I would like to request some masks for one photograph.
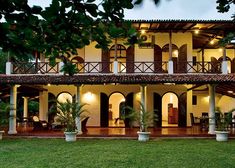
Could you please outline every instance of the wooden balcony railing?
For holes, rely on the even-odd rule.
[[[187,68],[186,72],[189,73],[221,73],[221,62],[211,62],[205,61],[204,63],[202,62],[197,62],[189,61],[187,62],[179,62],[177,66],[180,67],[180,66],[183,67],[185,66]],[[180,68],[183,69],[185,68]],[[178,69],[180,69],[179,67]]]
[[[12,70],[14,74],[32,74],[43,73],[41,74],[48,73],[59,73],[59,64],[58,62],[53,65],[50,65],[49,62],[19,62],[15,62],[11,64],[13,65],[13,70]]]
[[[164,61],[165,62],[118,62],[118,67],[117,72],[120,73],[168,73],[168,62]],[[12,73],[17,74],[58,74],[60,71],[60,66],[58,62],[53,65],[50,65],[49,62],[16,62],[12,64],[13,68],[12,69]],[[173,64],[174,68],[174,73],[221,73],[221,62],[197,62],[189,61],[187,62],[179,62]],[[114,69],[113,62],[88,62],[80,63],[74,62],[78,70],[78,74],[91,73],[113,73]]]

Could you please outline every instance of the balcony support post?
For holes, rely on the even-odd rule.
[[[118,74],[118,61],[116,60],[114,60],[113,65],[114,70],[113,68],[113,70],[114,74]]]
[[[10,62],[6,62],[6,75],[8,75],[12,74],[12,63]]]
[[[223,55],[222,68],[222,74],[228,74],[228,64],[226,58],[226,49],[224,46],[223,51]]]
[[[172,59],[172,32],[170,29],[169,36],[169,55],[168,70],[168,74],[173,74],[174,72],[173,71],[174,67]]]

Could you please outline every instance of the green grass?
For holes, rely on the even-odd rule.
[[[98,140],[92,139],[90,140],[80,139],[76,142],[70,143],[66,142],[62,139],[3,139],[0,143],[0,168],[17,168],[24,167],[31,168],[39,167],[44,168],[51,167],[55,168],[58,167],[62,168],[66,167],[97,168],[108,168],[112,167],[117,168],[156,168],[160,167],[167,168],[204,168],[208,167],[213,168],[230,168],[235,167],[235,140],[229,140],[229,142],[222,143],[217,142],[213,139],[163,139],[153,140],[146,143],[140,142],[136,140]]]

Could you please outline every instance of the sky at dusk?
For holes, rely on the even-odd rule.
[[[232,14],[235,13],[235,8],[234,4],[228,13],[218,13],[216,9],[217,3],[216,5],[216,0],[161,0],[160,4],[156,7],[152,1],[153,0],[144,0],[144,3],[139,7],[135,7],[134,9],[125,11],[125,19],[149,19],[147,20],[154,19],[190,19],[211,20],[209,19],[216,20],[220,20],[231,19]],[[28,0],[29,4],[31,5],[35,4],[44,7],[48,6],[50,4],[51,0]]]

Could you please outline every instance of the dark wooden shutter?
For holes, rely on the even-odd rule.
[[[215,57],[211,57],[211,68],[210,66],[209,72],[214,73],[221,72],[220,67],[219,69],[219,64],[218,64],[219,62]]]
[[[157,127],[162,127],[162,97],[157,93],[153,93],[153,103],[154,113],[157,117],[158,120],[156,121],[154,121],[154,126]]]
[[[129,93],[126,97],[126,101],[125,102],[126,106],[132,107],[133,109],[133,96],[134,94],[133,93]],[[126,128],[130,128],[131,127],[130,123],[130,119],[128,118],[127,117],[124,121],[125,125]],[[128,115],[130,110],[126,109],[125,112],[126,115]]]
[[[134,71],[134,46],[132,46],[134,45],[130,46],[127,48],[127,52],[125,53],[127,53],[126,58],[126,72],[129,73],[133,73]]]
[[[182,45],[179,49],[178,62],[178,73],[187,73],[187,44]]]
[[[102,59],[101,57],[102,63],[102,68],[101,72],[104,73],[109,73],[110,71],[110,66],[109,68],[110,63],[109,65],[110,60],[109,55],[109,51],[107,50],[102,50]]]
[[[160,46],[156,45],[154,45],[154,71],[155,73],[159,73],[163,72],[162,65],[162,50]]]
[[[231,73],[235,73],[235,57],[231,62]]]
[[[186,92],[184,93],[179,96],[178,107],[179,110],[178,113],[179,116],[178,117],[179,121],[178,119],[178,126],[181,127],[186,127],[187,125],[187,96]]]
[[[100,93],[100,126],[103,127],[108,127],[109,117],[108,119],[109,105],[109,97],[104,93]]]

